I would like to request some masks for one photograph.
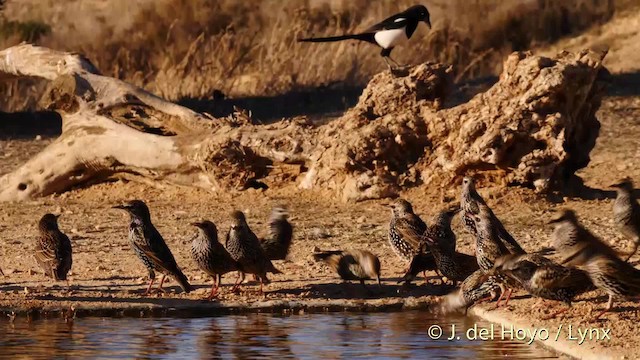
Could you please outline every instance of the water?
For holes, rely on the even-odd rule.
[[[197,318],[80,318],[68,324],[62,319],[29,321],[19,317],[12,323],[3,319],[0,323],[0,356],[4,358],[43,358],[160,359],[275,358],[351,358],[355,357],[457,359],[465,358],[486,359],[509,357],[516,359],[550,359],[556,356],[537,345],[528,345],[520,342],[500,340],[486,341],[472,341],[464,339],[458,341],[430,340],[427,333],[430,325],[439,323],[445,330],[443,337],[449,336],[451,323],[464,330],[472,326],[489,327],[488,322],[462,317],[435,319],[430,313],[408,312],[360,314],[315,314],[286,316],[278,315],[256,314]]]

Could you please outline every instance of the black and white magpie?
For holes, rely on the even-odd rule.
[[[347,34],[339,36],[314,38],[308,38],[298,39],[299,42],[332,42],[353,39],[367,42],[378,45],[382,48],[381,55],[391,69],[390,59],[396,66],[400,65],[390,57],[391,51],[399,44],[407,40],[412,36],[420,21],[424,21],[431,29],[430,16],[426,7],[422,5],[415,5],[372,26],[360,33],[354,34]]]

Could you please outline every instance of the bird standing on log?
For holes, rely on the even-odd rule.
[[[288,210],[283,206],[277,206],[273,208],[269,224],[269,232],[268,237],[261,239],[261,245],[267,256],[270,260],[286,260],[292,242],[293,228],[288,219]]]
[[[269,260],[258,239],[249,227],[246,221],[245,215],[240,211],[234,211],[232,214],[232,224],[227,236],[226,243],[226,247],[233,259],[237,262],[239,270],[239,276],[231,291],[237,291],[245,277],[245,273],[253,274],[257,276],[260,283],[260,293],[264,294],[263,289],[263,285],[269,283],[267,273],[281,274],[281,272],[275,268],[270,259]]]
[[[191,253],[193,258],[200,269],[209,275],[213,277],[213,282],[211,292],[207,299],[210,300],[217,296],[222,277],[226,273],[238,270],[237,264],[222,244],[218,240],[218,233],[215,224],[210,221],[193,222],[192,225],[198,228],[198,232],[192,241]]]
[[[401,67],[397,62],[390,57],[392,50],[398,45],[410,39],[420,22],[425,22],[429,28],[431,28],[430,15],[426,7],[422,5],[415,5],[378,23],[359,33],[353,34],[347,34],[339,36],[314,38],[308,38],[298,39],[299,42],[333,42],[352,39],[355,40],[363,41],[377,45],[382,48],[380,55],[381,55],[389,68],[392,69],[392,65],[389,62],[390,59],[397,67]]]
[[[38,226],[39,234],[35,243],[35,258],[38,264],[47,276],[57,281],[64,280],[68,282],[67,275],[72,266],[72,248],[70,240],[64,233],[60,231],[58,224],[58,216],[51,214],[45,214],[39,222]]]
[[[640,244],[640,206],[635,198],[633,194],[634,189],[633,184],[630,178],[626,178],[612,185],[617,190],[617,196],[613,206],[614,220],[619,230],[629,239],[633,242],[633,248],[624,261],[628,261],[637,251]]]
[[[155,271],[159,271],[162,275],[158,290],[164,292],[162,288],[166,275],[173,277],[187,294],[192,288],[187,279],[178,266],[174,257],[164,240],[151,221],[150,213],[146,204],[140,200],[133,200],[120,205],[114,206],[115,209],[121,209],[126,211],[130,215],[129,234],[129,239],[132,247],[139,259],[143,262],[149,273],[150,282],[146,290],[145,295],[149,294],[155,279]]]

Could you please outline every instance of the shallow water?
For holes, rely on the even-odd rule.
[[[80,318],[70,323],[57,319],[30,321],[18,317],[13,323],[4,320],[0,322],[0,356],[5,358],[97,358],[114,359],[137,358],[147,359],[192,358],[206,359],[213,358],[342,358],[363,357],[390,358],[490,359],[508,357],[519,359],[543,359],[556,358],[554,354],[536,345],[504,340],[472,341],[465,339],[466,328],[475,326],[489,328],[489,323],[469,318],[459,317],[435,320],[429,312],[410,312],[355,314],[340,313],[336,314],[278,315],[256,314],[198,318]],[[443,338],[435,340],[429,338],[428,329],[433,324],[439,324],[444,328]],[[462,340],[448,341],[444,339],[450,335],[451,324],[455,324]]]

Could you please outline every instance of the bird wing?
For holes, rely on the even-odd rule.
[[[57,241],[54,237],[47,233],[46,235],[40,235],[37,240],[35,252],[35,256],[37,261],[41,266],[51,268],[51,269],[57,267],[58,260],[57,251]]]
[[[395,226],[397,231],[400,235],[403,240],[410,244],[411,247],[416,250],[420,250],[423,244],[423,237],[427,229],[426,225],[419,217],[415,216],[409,219],[405,218],[397,219]]]
[[[385,30],[400,29],[405,27],[408,25],[409,21],[404,15],[396,14],[376,24],[371,26],[362,32],[365,33],[373,33],[381,30]]]
[[[137,242],[136,245],[145,255],[151,259],[158,270],[164,270],[170,273],[177,273],[177,264],[174,257],[166,243],[159,232],[152,226],[146,236],[150,240],[142,244]]]

